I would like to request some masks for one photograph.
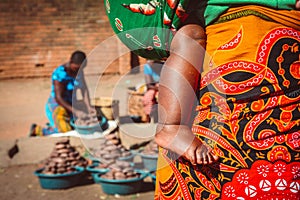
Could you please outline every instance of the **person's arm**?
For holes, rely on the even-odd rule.
[[[72,108],[72,104],[71,106],[67,101],[64,100],[63,95],[65,91],[65,84],[56,80],[53,80],[54,84],[55,98],[58,104],[65,108],[68,112],[73,113],[78,116],[83,114],[82,112],[74,108]]]
[[[91,104],[90,96],[89,91],[87,87],[87,86],[83,73],[82,74],[82,78],[81,82],[82,82],[81,92],[83,96],[83,101],[87,107],[87,109],[88,113],[92,114],[96,114],[96,110],[95,109]]]
[[[58,104],[65,108],[68,112],[72,113],[72,107],[68,102],[64,100],[63,95],[65,91],[65,87],[64,83],[60,82],[56,80],[53,81],[54,84],[55,98]]]
[[[160,79],[158,103],[159,101],[159,121],[155,138],[156,143],[162,147],[172,151],[185,158],[193,164],[206,164],[214,162],[218,157],[212,153],[210,148],[208,148],[192,133],[190,125],[192,111],[196,96],[195,92],[198,85],[198,80],[200,77],[200,70],[202,65],[205,52],[206,38],[205,33],[201,27],[196,25],[186,25],[177,32],[172,42],[170,56],[163,67]]]

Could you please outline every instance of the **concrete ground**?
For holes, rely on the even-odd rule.
[[[23,199],[31,199],[35,200],[42,199],[71,199],[145,199],[153,199],[154,191],[154,187],[149,177],[145,180],[145,184],[144,190],[137,194],[122,196],[106,195],[98,184],[89,183],[65,190],[45,190],[40,187],[37,177],[32,174],[36,170],[40,162],[47,157],[48,157],[54,146],[55,142],[62,138],[51,138],[47,137],[33,138],[28,138],[29,127],[33,123],[44,125],[47,121],[44,112],[44,106],[50,91],[50,81],[47,77],[39,79],[25,79],[3,80],[0,83],[0,90],[2,98],[0,98],[0,175],[1,186],[0,189],[1,199],[9,199],[14,200]],[[143,84],[144,78],[142,73],[137,74],[130,74],[123,76],[116,75],[96,76],[92,76],[86,77],[91,97],[110,97],[119,100],[119,116],[127,116],[127,88]],[[138,142],[151,139],[155,127],[149,126],[134,128],[137,125],[130,126],[122,129],[124,133],[131,132],[122,136],[125,144],[129,145]],[[91,141],[86,141],[80,138],[71,138],[71,143],[83,152],[87,150],[88,146]],[[140,136],[141,128],[147,131],[141,131],[145,134]],[[139,133],[132,133],[137,129]],[[14,156],[9,158],[9,153]],[[95,139],[94,143],[98,143]],[[15,152],[19,153],[13,154]]]

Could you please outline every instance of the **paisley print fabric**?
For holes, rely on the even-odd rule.
[[[112,28],[122,42],[131,50],[136,54],[145,58],[159,60],[166,59],[169,55],[170,44],[176,31],[185,24],[197,24],[203,26],[203,27],[211,24],[223,13],[230,7],[234,7],[246,4],[261,5],[268,7],[279,9],[289,9],[293,8],[295,4],[295,0],[270,0],[266,1],[258,0],[225,0],[227,1],[221,0],[104,0],[106,12]]]
[[[278,11],[256,6],[246,6],[238,8],[233,8],[219,18],[217,23],[207,27],[207,55],[201,76],[199,98],[199,103],[192,130],[202,141],[213,148],[220,158],[217,162],[211,165],[202,165],[192,166],[183,159],[164,149],[160,149],[156,183],[155,199],[231,199],[245,200],[250,199],[289,199],[298,200],[300,196],[300,57],[300,13],[296,11]]]
[[[206,1],[182,0],[108,0],[104,0],[107,15],[109,18],[111,26],[116,34],[124,44],[138,55],[149,59],[160,60],[166,59],[169,55],[169,51],[170,43],[176,30],[186,23],[195,23],[204,26],[204,21],[203,17]]]

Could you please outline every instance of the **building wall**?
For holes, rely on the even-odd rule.
[[[69,60],[70,54],[75,50],[81,50],[87,53],[88,57],[88,66],[85,70],[87,74],[112,73],[118,73],[122,74],[130,71],[130,65],[128,49],[121,44],[114,36],[107,17],[105,13],[104,0],[0,0],[0,79],[11,78],[38,77],[49,76],[55,67]]]

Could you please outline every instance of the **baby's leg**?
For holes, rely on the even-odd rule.
[[[190,126],[191,118],[191,114],[193,110],[193,106],[196,99],[196,90],[198,90],[198,80],[200,77],[200,71],[202,67],[205,52],[206,38],[205,33],[202,27],[197,25],[186,25],[177,32],[172,42],[170,56],[167,60],[163,68],[161,75],[159,89],[159,110],[159,123],[155,139],[158,145],[182,156],[193,164],[210,164],[219,158],[192,133]]]

